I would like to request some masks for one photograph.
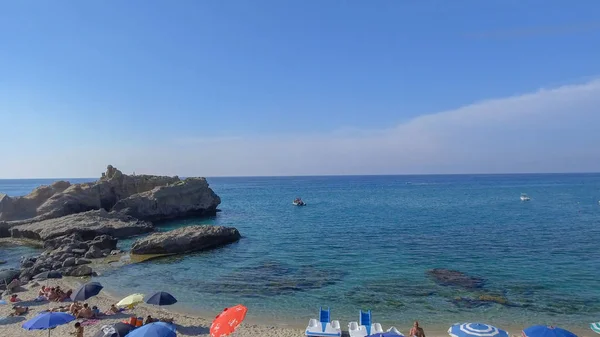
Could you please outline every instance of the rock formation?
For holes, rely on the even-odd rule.
[[[138,219],[117,213],[109,213],[103,209],[99,209],[65,216],[51,219],[21,224],[17,224],[8,230],[13,238],[24,238],[38,240],[48,240],[57,237],[76,233],[86,239],[91,239],[98,235],[107,234],[117,238],[129,237],[149,232],[153,230],[153,224]]]
[[[210,188],[205,178],[189,178],[169,185],[157,187],[149,191],[135,194],[120,200],[113,206],[112,210],[138,218],[153,221],[186,216],[194,216],[215,215],[217,206],[222,202],[219,197]]]
[[[182,180],[178,177],[143,175],[127,175],[110,165],[99,180],[90,183],[72,184],[66,181],[58,181],[48,186],[40,186],[26,196],[12,197],[0,193],[0,237],[24,238],[44,241],[45,252],[37,257],[24,259],[21,263],[20,277],[25,282],[35,275],[45,271],[56,270],[68,276],[85,276],[93,274],[90,260],[105,257],[115,252],[117,239],[151,232],[155,228],[151,222],[180,217],[214,215],[221,200],[213,191],[204,178],[189,178]],[[177,253],[209,249],[238,240],[241,236],[235,228],[200,226],[173,231],[172,234],[158,234],[139,241],[136,246],[139,252]]]
[[[201,226],[192,226],[184,227],[167,232],[156,232],[136,241],[132,246],[131,252],[134,254],[175,254],[213,249],[239,240],[241,236],[238,230],[234,228],[219,226],[199,225]]]

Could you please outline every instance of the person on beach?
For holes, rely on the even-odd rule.
[[[77,319],[82,318],[88,319],[93,318],[93,313],[88,304],[84,302],[83,307],[81,310],[80,309],[76,316]]]
[[[111,306],[105,313],[105,315],[112,315],[120,312],[120,311],[116,306],[115,304],[111,304]]]
[[[62,293],[56,301],[59,302],[64,302],[66,300],[71,296],[73,291],[72,290],[68,290],[66,293]]]
[[[84,335],[84,327],[80,324],[82,323],[78,322],[74,324],[75,331],[74,331],[69,334],[74,335],[77,337],[83,337]]]
[[[415,321],[413,326],[410,331],[409,334],[410,337],[425,337],[424,331],[419,325],[418,321]]]
[[[69,312],[73,315],[74,315],[75,317],[82,308],[78,301],[77,303],[76,301],[72,303],[69,308]]]
[[[20,302],[22,300],[20,299],[19,299],[17,294],[12,294],[9,301],[12,303]]]
[[[143,324],[145,325],[156,321],[158,320],[154,320],[151,316],[152,315],[148,315],[146,318],[146,319]]]
[[[13,313],[10,314],[11,317],[17,316],[28,313],[29,309],[29,307],[14,305],[12,309],[13,309]]]

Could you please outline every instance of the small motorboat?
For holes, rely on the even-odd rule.
[[[293,202],[292,204],[295,206],[306,206],[306,202],[305,204],[301,199],[302,198],[296,198]]]
[[[530,198],[527,194],[523,193],[522,193],[520,197],[521,201],[529,201],[530,199]]]
[[[319,320],[315,319],[310,319],[307,327],[305,333],[306,336],[311,337],[341,337],[341,333],[342,334],[339,321],[335,320],[331,321],[330,313],[330,309],[325,310],[322,308],[320,308]]]
[[[379,323],[372,323],[371,319],[371,310],[365,312],[360,309],[359,316],[359,322],[350,322],[348,326],[349,333],[350,337],[363,337],[379,333],[383,333],[383,329]]]

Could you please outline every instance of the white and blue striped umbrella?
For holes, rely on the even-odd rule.
[[[600,334],[600,322],[596,322],[598,323],[591,323],[590,326],[591,330],[592,330],[597,333]]]
[[[509,337],[509,334],[505,331],[490,325],[479,323],[463,323],[461,324],[456,324],[450,327],[448,331],[449,335],[453,337]]]

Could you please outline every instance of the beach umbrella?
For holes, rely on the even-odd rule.
[[[48,329],[48,335],[50,335],[50,330],[60,325],[66,324],[76,319],[75,317],[69,314],[60,312],[48,312],[39,314],[33,318],[23,324],[22,327],[27,330],[44,330]]]
[[[532,326],[524,329],[522,333],[523,337],[578,337],[571,332],[558,327],[537,325],[538,326]]]
[[[493,326],[481,323],[463,323],[461,324],[455,324],[450,327],[448,331],[449,335],[453,337],[509,337],[508,332],[497,328]]]
[[[222,313],[216,316],[210,327],[210,335],[213,337],[223,337],[228,335],[234,332],[237,327],[241,324],[245,317],[248,309],[244,306],[240,304],[230,308],[225,308]]]
[[[77,289],[71,296],[73,301],[84,301],[92,297],[97,295],[104,288],[101,284],[97,282],[90,282],[85,284],[84,284]]]
[[[92,337],[123,337],[136,328],[129,324],[119,322],[112,325],[105,325],[101,327],[101,329]]]
[[[600,322],[596,322],[598,323],[592,323],[590,324],[590,328],[595,332],[599,334],[600,334]]]
[[[122,307],[133,306],[139,303],[143,302],[144,295],[142,294],[133,294],[124,298],[115,305],[118,307]]]
[[[148,304],[159,305],[157,306],[170,305],[174,304],[178,301],[172,295],[166,292],[158,292],[148,297],[148,298],[145,302]]]
[[[54,279],[58,279],[62,278],[62,274],[60,272],[56,271],[47,271],[36,275],[32,278],[40,280]]]
[[[126,335],[126,337],[176,337],[176,330],[174,325],[169,323],[163,322],[156,322],[147,324],[133,330]]]

